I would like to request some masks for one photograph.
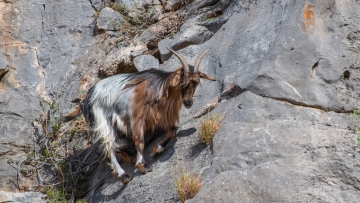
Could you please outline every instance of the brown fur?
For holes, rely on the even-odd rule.
[[[171,75],[165,84],[164,90],[168,92],[164,92],[165,96],[158,101],[154,103],[150,103],[150,98],[154,93],[150,92],[146,92],[146,80],[137,85],[134,91],[134,95],[133,118],[134,130],[133,135],[142,131],[140,130],[149,131],[154,131],[158,127],[165,130],[168,130],[176,124],[179,120],[179,114],[182,104],[181,87],[178,85],[173,85],[179,83],[180,77],[180,69],[179,69]]]
[[[135,163],[136,159],[136,157],[134,156],[129,155],[129,154],[124,151],[120,151],[115,154],[119,157],[119,158],[125,162],[131,163]]]
[[[179,120],[179,114],[182,104],[182,98],[180,80],[181,68],[171,74],[166,80],[163,89],[164,92],[159,95],[162,95],[158,101],[152,101],[153,95],[159,93],[150,92],[146,87],[147,80],[138,83],[134,90],[134,95],[133,110],[132,114],[133,118],[133,137],[134,143],[139,154],[143,156],[144,144],[144,133],[149,131],[153,132],[155,129],[160,128],[168,132],[172,132],[172,128]],[[141,163],[135,165],[140,172],[145,171],[145,166]],[[171,137],[167,136],[166,137],[164,142],[172,137],[176,133],[171,133]]]
[[[179,121],[179,114],[184,100],[193,101],[193,95],[199,82],[201,77],[206,79],[215,80],[199,71],[194,73],[185,72],[184,74],[183,81],[181,81],[181,73],[183,68],[179,67],[177,70],[169,75],[164,84],[163,91],[162,93],[149,92],[147,85],[147,80],[142,80],[135,79],[129,82],[124,88],[135,85],[134,93],[133,110],[132,114],[133,118],[132,134],[135,145],[140,155],[143,155],[144,141],[144,133],[160,128],[167,131],[167,136],[158,144],[161,146],[168,142],[176,133],[175,126]],[[159,94],[160,96],[158,101],[153,101],[154,94]],[[156,153],[158,146],[155,146],[152,150],[152,156]],[[142,164],[137,165],[138,170],[144,170]]]

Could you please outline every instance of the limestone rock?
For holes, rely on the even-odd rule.
[[[160,5],[154,5],[152,6],[148,9],[148,12],[151,20],[155,21],[156,20],[157,20],[161,13],[162,15],[163,11],[163,7]]]
[[[47,196],[43,194],[38,192],[32,192],[16,193],[1,191],[0,192],[0,202],[5,202],[24,203],[32,203],[34,202],[43,203],[47,202],[44,198]]]
[[[95,9],[99,11],[103,7],[104,1],[105,0],[92,0],[90,1],[92,5]]]
[[[216,83],[202,79],[196,90],[192,108],[181,110],[178,134],[171,139],[164,152],[157,157],[149,157],[150,150],[165,134],[158,134],[145,150],[144,157],[153,167],[153,171],[144,175],[134,172],[134,164],[124,164],[124,169],[135,178],[126,186],[113,177],[107,159],[94,163],[87,178],[89,185],[86,199],[93,202],[180,202],[175,190],[174,179],[182,165],[195,174],[201,175],[204,186],[191,202],[359,202],[360,174],[360,150],[356,142],[359,135],[356,131],[360,121],[352,114],[358,107],[358,99],[360,92],[359,38],[360,4],[356,1],[274,1],[196,0],[186,6],[187,21],[178,32],[176,20],[169,20],[177,12],[160,14],[157,18],[158,22],[137,37],[118,36],[119,32],[94,29],[94,16],[96,1],[69,1],[65,3],[58,1],[0,1],[0,120],[2,124],[0,128],[0,189],[16,191],[17,172],[9,164],[12,160],[17,165],[28,158],[28,150],[42,125],[38,121],[40,115],[47,115],[51,102],[57,102],[63,115],[77,106],[69,101],[79,97],[101,78],[115,74],[134,72],[148,66],[147,59],[157,65],[153,57],[141,55],[159,48],[163,64],[158,69],[172,71],[181,65],[176,57],[168,53],[166,47],[176,49],[192,66],[200,53],[211,48],[200,64],[200,71],[216,78]],[[212,113],[224,115],[223,125],[214,138],[212,145],[208,147],[200,143],[196,130],[201,119],[193,118],[204,106],[220,96],[215,105],[211,105]],[[120,1],[130,9],[137,3],[142,2],[140,8],[149,9],[153,1]],[[23,190],[40,184],[34,176],[19,182]],[[90,156],[93,161],[102,153],[100,149]],[[225,88],[230,84],[235,84],[231,90]],[[14,201],[22,202],[33,199],[28,198]]]
[[[181,7],[182,3],[184,3],[187,1],[185,0],[166,0],[165,3],[165,10],[168,11],[175,11],[179,9]]]
[[[135,8],[137,9],[141,9],[149,7],[152,3],[152,0],[134,0],[130,1],[126,0],[116,0],[117,3],[125,6],[127,10],[131,10]]]
[[[147,48],[144,44],[140,44],[136,46],[134,46],[122,47],[118,49],[114,49],[110,52],[108,54],[100,63],[101,63],[99,70],[99,73],[104,76],[110,76],[115,74],[136,72],[136,69],[132,61],[132,59],[144,53],[147,49]]]
[[[97,19],[97,25],[99,29],[108,30],[113,31],[120,30],[124,22],[124,20],[121,14],[117,12],[110,8],[106,7],[103,9],[102,9]]]
[[[135,57],[133,61],[135,66],[138,71],[148,70],[152,68],[158,68],[159,66],[159,61],[154,57],[150,55],[142,55]]]
[[[32,122],[40,118],[41,114],[47,111],[54,98],[65,94],[69,95],[74,92],[65,90],[71,83],[79,80],[66,78],[76,68],[71,64],[86,51],[89,44],[93,43],[93,15],[94,11],[89,1],[81,1],[76,3],[46,2],[41,3],[35,0],[27,1],[0,1],[0,42],[0,64],[6,67],[0,67],[3,71],[0,77],[0,120],[2,124],[0,128],[1,139],[0,146],[0,188],[13,191],[17,188],[14,183],[17,179],[16,170],[7,163],[9,162],[20,163],[27,159],[29,151],[32,148],[35,132]],[[20,189],[28,189],[33,190],[39,183],[34,176],[19,181]],[[68,105],[64,105],[62,109],[66,109]],[[60,99],[56,99],[59,104]]]

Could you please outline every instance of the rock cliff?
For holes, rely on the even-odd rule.
[[[187,168],[190,172],[202,176],[203,187],[191,202],[360,202],[360,149],[357,144],[359,121],[355,112],[359,107],[360,79],[360,1],[280,0],[268,1],[246,0],[162,0],[110,1],[102,0],[78,1],[0,0],[0,121],[0,191],[36,191],[48,185],[69,182],[67,178],[59,181],[59,167],[82,175],[81,197],[90,202],[181,202],[175,191],[174,178],[181,167]],[[153,171],[144,175],[136,174],[130,184],[124,185],[111,175],[111,169],[99,155],[101,151],[87,139],[87,134],[81,119],[76,125],[61,123],[60,118],[79,105],[70,101],[81,101],[89,87],[102,78],[116,74],[134,72],[152,68],[174,71],[180,64],[178,59],[170,54],[166,47],[179,51],[191,64],[205,49],[212,48],[200,64],[200,70],[216,78],[217,82],[203,81],[196,91],[194,104],[191,109],[182,109],[178,133],[162,154],[154,158],[146,157],[153,166]],[[194,118],[207,103],[220,101],[212,112],[224,115],[223,124],[209,147],[199,142],[196,128],[203,117]],[[90,165],[73,164],[69,157],[83,156],[91,152]],[[231,92],[217,100],[228,85],[234,86]],[[131,173],[134,169],[133,164],[125,164],[125,169]],[[55,142],[64,147],[65,151],[56,151]],[[67,199],[74,201],[74,194]],[[8,202],[10,194],[5,193]],[[145,150],[150,150],[153,143]]]

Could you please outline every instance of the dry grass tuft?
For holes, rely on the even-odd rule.
[[[192,199],[198,192],[201,188],[203,186],[201,182],[201,178],[198,176],[194,176],[189,174],[184,170],[186,169],[181,169],[180,172],[180,174],[178,178],[175,178],[175,183],[177,192],[182,202],[184,202],[189,199]]]
[[[198,128],[198,132],[200,136],[200,140],[208,145],[210,145],[212,142],[213,138],[215,135],[215,134],[221,126],[222,125],[221,122],[224,117],[223,115],[215,114],[211,115],[209,115],[202,120]]]

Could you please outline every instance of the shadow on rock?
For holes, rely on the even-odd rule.
[[[186,137],[191,135],[195,133],[196,131],[196,129],[194,128],[187,128],[189,129],[179,131],[176,135],[176,137]]]
[[[200,142],[202,143],[199,143],[195,145],[190,148],[191,152],[190,155],[191,157],[195,157],[197,156],[204,150],[208,147],[206,143],[204,142]]]

